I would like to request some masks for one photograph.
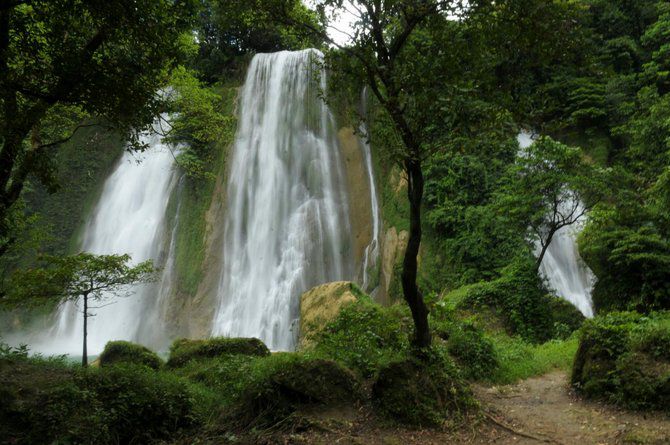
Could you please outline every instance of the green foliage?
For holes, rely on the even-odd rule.
[[[264,343],[258,339],[254,338],[223,338],[221,337],[204,340],[194,340],[184,339],[176,340],[172,345],[170,349],[170,356],[166,366],[173,368],[182,366],[192,360],[204,358],[211,358],[219,356],[237,355],[254,356],[261,357],[270,355],[270,351]]]
[[[541,280],[537,274],[531,258],[519,258],[503,270],[500,278],[491,281],[477,283],[455,292],[455,296],[447,295],[445,299],[458,298],[461,302],[460,307],[489,307],[496,311],[503,319],[509,331],[533,342],[542,342],[554,337],[554,322],[551,310],[551,298],[546,294]]]
[[[499,366],[487,380],[499,384],[511,384],[530,377],[539,376],[555,370],[561,370],[568,371],[572,365],[578,345],[578,340],[574,335],[566,340],[553,340],[540,344],[533,344],[517,337],[510,337],[506,335],[496,335],[492,337],[495,352],[499,362]]]
[[[418,426],[442,426],[447,420],[456,421],[475,406],[471,393],[456,367],[442,348],[434,346],[423,359],[411,358],[386,364],[379,371],[372,388],[373,404],[382,415],[397,423]]]
[[[103,351],[98,359],[101,367],[103,367],[120,364],[128,364],[143,365],[155,370],[157,370],[164,364],[158,355],[144,346],[125,341],[113,341],[107,343]]]
[[[361,397],[360,386],[355,376],[352,372],[335,362],[309,355],[292,353],[278,353],[268,356],[230,355],[195,359],[174,370],[175,373],[212,390],[213,408],[220,416],[217,421],[233,428],[248,431],[253,428],[272,428],[284,423],[299,410],[306,406],[327,404],[332,405],[355,402]]]
[[[279,353],[267,358],[254,361],[245,370],[247,374],[238,384],[240,389],[239,396],[232,404],[232,410],[226,420],[247,432],[250,428],[265,428],[272,427],[287,420],[302,407],[312,405],[325,405],[334,406],[342,404],[351,404],[360,399],[360,389],[358,381],[353,373],[336,362],[317,358],[310,358],[295,354]]]
[[[2,303],[12,306],[40,305],[51,300],[61,301],[68,300],[76,300],[81,297],[91,298],[97,301],[102,301],[121,294],[128,285],[147,281],[153,278],[154,269],[151,261],[147,261],[134,266],[127,265],[130,260],[130,255],[96,255],[88,253],[80,253],[72,256],[44,256],[44,260],[47,266],[17,271],[12,275],[12,282],[9,287],[10,291]]]
[[[174,98],[173,107],[178,112],[171,122],[171,127],[165,140],[179,147],[179,153],[177,157],[177,163],[189,176],[211,180],[215,180],[215,172],[211,168],[220,155],[216,150],[218,142],[222,140],[231,140],[237,119],[231,114],[225,112],[227,106],[221,102],[228,99],[217,93],[214,89],[208,88],[197,79],[194,73],[180,67],[172,73],[171,85],[174,89]]]
[[[481,380],[491,376],[497,369],[499,364],[493,342],[483,331],[471,322],[452,321],[445,323],[434,323],[434,330],[436,334],[446,340],[446,347],[449,354],[460,368],[465,378],[475,380]]]
[[[404,355],[408,347],[408,337],[411,330],[411,320],[408,309],[403,305],[397,305],[385,308],[372,302],[367,298],[359,298],[356,302],[349,304],[342,308],[336,319],[326,325],[315,337],[314,353],[335,360],[366,377],[372,376],[381,365]]]
[[[57,185],[53,153],[78,130],[89,125],[81,124],[83,116],[95,116],[105,127],[113,127],[136,149],[142,148],[139,138],[140,131],[149,127],[162,104],[156,92],[165,85],[168,71],[183,55],[183,33],[188,33],[194,2],[116,0],[103,2],[39,1],[7,3],[0,13],[3,25],[0,29],[1,52],[0,63],[0,119],[3,123],[0,133],[0,154],[3,160],[0,175],[0,237],[6,237],[6,212],[18,200],[25,185],[31,176],[53,191]]]
[[[614,312],[588,321],[582,328],[579,347],[575,360],[572,375],[572,384],[586,396],[607,399],[629,408],[638,409],[656,409],[667,410],[670,402],[670,357],[667,352],[667,346],[670,342],[670,316],[665,312],[652,313],[645,317],[640,314],[631,312]]]
[[[117,366],[101,369],[86,369],[76,368],[61,361],[30,358],[15,359],[0,357],[0,378],[3,382],[2,393],[3,402],[0,407],[0,435],[11,443],[24,444],[81,443],[115,444],[120,443],[146,443],[171,437],[180,430],[189,428],[201,422],[195,415],[195,401],[186,383],[176,376],[156,372],[144,366]]]
[[[200,49],[195,64],[201,76],[208,80],[218,79],[223,73],[228,75],[237,69],[240,60],[244,61],[244,54],[274,52],[282,50],[296,50],[321,46],[322,40],[305,31],[300,27],[292,26],[291,22],[307,23],[318,31],[322,29],[319,16],[297,0],[292,0],[277,2],[254,0],[211,0],[203,3],[200,11],[197,32]],[[286,21],[280,21],[269,12],[269,6],[276,3],[285,15]]]

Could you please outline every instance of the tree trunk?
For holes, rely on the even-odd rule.
[[[405,164],[405,168],[408,178],[408,196],[410,204],[410,227],[408,243],[404,257],[401,279],[404,297],[411,311],[414,323],[415,331],[412,343],[416,349],[425,349],[431,345],[431,335],[428,322],[428,309],[425,304],[421,293],[417,285],[418,257],[422,234],[421,223],[421,207],[423,195],[424,181],[420,160],[408,160]]]
[[[542,240],[540,240],[542,247],[540,254],[536,260],[535,266],[535,270],[538,271],[541,265],[543,259],[553,238],[553,237],[558,229],[554,228],[552,228],[549,233],[547,237],[546,242],[542,243]]]
[[[88,296],[87,294],[83,296],[83,303],[84,307],[83,312],[83,343],[82,364],[83,368],[88,366],[87,353],[87,328],[88,312],[87,314],[88,306]]]

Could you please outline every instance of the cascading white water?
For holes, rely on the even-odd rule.
[[[251,63],[241,96],[239,124],[230,166],[226,205],[227,209],[224,233],[223,264],[218,291],[219,302],[212,329],[212,334],[234,337],[258,337],[274,350],[291,350],[295,343],[295,323],[299,316],[299,298],[302,293],[317,284],[351,277],[350,236],[347,198],[333,118],[327,106],[320,96],[326,89],[325,73],[314,71],[322,56],[317,50],[256,55]]]
[[[159,267],[166,256],[166,211],[169,199],[177,181],[173,155],[157,134],[142,135],[142,142],[149,145],[149,149],[141,154],[124,153],[110,177],[106,180],[100,199],[85,228],[80,250],[96,254],[130,254],[134,263],[152,259]],[[91,311],[96,315],[89,319],[88,349],[90,354],[100,353],[108,341],[120,339],[148,343],[142,332],[164,333],[162,326],[156,325],[156,318],[148,318],[143,308],[153,305],[157,296],[157,284],[144,284],[134,287],[132,296],[115,299],[113,304]],[[34,351],[50,354],[81,354],[83,333],[81,304],[72,302],[63,305],[57,315],[57,323],[46,339],[36,342],[33,347]]]
[[[540,265],[540,274],[545,278],[549,287],[560,297],[571,303],[587,317],[594,317],[591,294],[595,281],[595,277],[593,273],[584,262],[579,254],[576,238],[583,225],[584,220],[578,220],[575,224],[561,228],[554,234]],[[517,137],[518,142],[521,149],[529,147],[533,142],[533,136],[527,132],[521,132]],[[540,255],[541,247],[538,240],[535,247],[536,255]],[[563,203],[566,208],[573,207],[573,203]]]
[[[374,286],[371,275],[371,271],[375,271],[380,253],[379,239],[381,228],[381,221],[376,186],[374,178],[374,171],[367,127],[365,124],[365,118],[367,118],[367,86],[361,94],[361,114],[364,119],[359,130],[363,137],[361,143],[365,165],[367,173],[370,193],[370,203],[372,218],[372,236],[371,241],[364,251],[362,288],[367,292],[374,292]]]

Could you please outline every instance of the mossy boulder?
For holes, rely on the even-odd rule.
[[[313,339],[314,343],[313,351],[320,355],[337,361],[367,378],[373,376],[380,365],[404,357],[409,344],[408,339],[412,329],[412,322],[408,307],[404,305],[396,305],[389,307],[384,307],[371,301],[369,297],[362,297],[355,302],[344,306],[336,317],[315,335]]]
[[[400,361],[392,362],[381,368],[372,388],[372,398],[375,408],[384,416],[393,421],[406,425],[437,427],[449,420],[458,418],[475,406],[470,389],[463,380],[458,370],[446,356],[446,352],[435,350],[422,359],[410,358]]]
[[[266,359],[257,360],[249,366],[241,384],[242,389],[233,410],[230,411],[229,420],[239,427],[245,429],[256,427],[270,427],[284,420],[306,406],[320,405],[335,406],[354,403],[361,399],[360,385],[355,374],[335,361],[305,357],[294,353],[278,353]]]
[[[168,367],[173,368],[181,366],[194,359],[211,358],[229,355],[241,355],[262,357],[270,355],[270,351],[262,341],[256,338],[226,338],[221,337],[202,340],[180,339],[175,341],[170,348],[170,355],[167,364]]]
[[[307,349],[314,345],[314,338],[326,325],[337,317],[344,306],[356,302],[362,292],[354,283],[343,281],[338,282],[332,282],[317,286],[302,294],[300,301],[300,326],[299,349]]]
[[[102,367],[123,363],[130,364],[143,365],[156,370],[162,366],[163,362],[158,355],[149,349],[141,345],[125,341],[113,341],[107,343],[104,350],[96,362]]]
[[[670,316],[667,312],[652,313],[647,316],[632,312],[616,312],[597,317],[584,323],[580,335],[580,343],[575,359],[571,380],[576,389],[588,397],[605,399],[632,409],[659,409],[670,413],[670,340]]]

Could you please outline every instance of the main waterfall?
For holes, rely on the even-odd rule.
[[[152,259],[160,267],[168,255],[170,244],[167,240],[166,211],[171,194],[177,182],[177,174],[174,164],[174,157],[157,134],[142,135],[142,142],[149,145],[149,149],[141,154],[124,153],[110,177],[106,180],[99,201],[86,225],[80,250],[96,254],[130,254],[134,263]],[[89,321],[88,348],[91,354],[100,353],[108,341],[121,339],[135,341],[155,347],[167,337],[159,319],[148,314],[160,297],[160,290],[165,284],[166,276],[157,283],[136,286],[131,296],[114,300],[113,304],[95,310]],[[83,324],[80,303],[67,303],[59,309],[55,326],[47,333],[46,338],[36,341],[33,348],[36,352],[59,354],[81,354]]]
[[[256,55],[252,60],[241,96],[239,125],[229,170],[223,248],[223,263],[218,290],[218,306],[214,319],[212,334],[234,337],[258,337],[274,350],[289,350],[294,347],[300,295],[316,284],[351,278],[351,246],[347,196],[333,117],[321,96],[326,90],[326,76],[319,68],[322,56],[317,50]]]

